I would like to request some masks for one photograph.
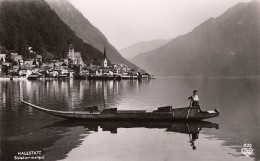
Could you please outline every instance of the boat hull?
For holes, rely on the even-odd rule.
[[[30,80],[37,80],[38,78],[38,76],[28,76],[27,79]]]
[[[25,101],[22,101],[23,103],[32,107],[36,109],[55,116],[67,119],[88,120],[163,120],[167,121],[172,120],[193,120],[197,121],[210,118],[219,116],[219,112],[217,111],[210,111],[200,112],[195,108],[189,108],[191,107],[184,108],[172,109],[172,111],[168,112],[159,112],[155,111],[151,112],[147,112],[143,110],[119,111],[112,110],[108,110],[101,112],[96,112],[66,111],[62,111],[52,110],[40,107],[32,104]]]

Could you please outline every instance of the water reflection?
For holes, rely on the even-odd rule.
[[[17,156],[19,151],[41,151],[42,155],[44,155],[44,160],[57,160],[64,159],[69,151],[74,148],[80,145],[81,139],[85,137],[84,135],[89,133],[87,130],[81,127],[64,127],[60,127],[46,128],[37,129],[33,130],[21,135],[11,136],[4,136],[0,139],[2,139],[1,146],[2,146],[1,155],[0,159],[4,161],[9,161],[14,160],[14,156]],[[19,145],[19,147],[16,146]]]
[[[187,97],[193,89],[198,89],[200,93],[201,104],[203,110],[211,110],[218,107],[220,111],[220,117],[209,120],[221,124],[221,129],[217,130],[208,130],[204,128],[195,132],[188,132],[187,125],[182,127],[187,130],[179,139],[184,147],[171,147],[175,151],[185,148],[189,148],[192,152],[196,152],[195,157],[203,153],[199,151],[206,147],[217,147],[213,144],[215,138],[221,142],[216,150],[222,159],[238,160],[240,156],[245,157],[241,153],[241,148],[244,143],[252,143],[255,152],[250,156],[259,160],[260,156],[260,139],[259,135],[260,131],[260,103],[259,99],[260,95],[260,79],[205,79],[183,78],[161,78],[149,82],[127,81],[105,81],[51,80],[42,80],[32,81],[22,80],[6,81],[0,80],[0,132],[1,156],[0,160],[10,160],[11,155],[15,154],[19,149],[38,150],[44,150],[45,154],[49,156],[50,160],[57,160],[66,158],[66,154],[74,159],[71,154],[68,154],[71,149],[77,149],[81,147],[89,146],[89,142],[85,143],[84,140],[94,140],[87,137],[91,132],[101,140],[105,138],[103,135],[99,135],[103,130],[108,133],[117,132],[117,134],[108,136],[109,140],[111,136],[119,136],[123,138],[133,139],[130,134],[136,130],[140,133],[148,133],[155,138],[164,137],[167,141],[170,137],[164,134],[169,130],[169,133],[174,134],[174,131],[170,132],[170,125],[162,128],[152,129],[147,125],[140,125],[136,124],[131,128],[127,128],[128,125],[121,126],[114,124],[108,127],[103,124],[98,124],[93,127],[82,124],[66,126],[67,125],[53,125],[55,121],[60,121],[56,118],[34,110],[29,110],[27,106],[20,103],[21,99],[46,108],[61,110],[80,110],[84,107],[97,105],[101,109],[114,107],[120,109],[130,109],[153,110],[160,106],[171,105],[176,108],[188,105]],[[120,144],[123,147],[127,147],[128,143],[122,138]],[[169,155],[164,151],[158,160],[163,160],[162,157]],[[199,127],[188,124],[190,129],[195,129]],[[137,144],[130,147],[142,150]],[[119,149],[119,153],[125,153],[127,149]],[[202,140],[206,143],[202,146],[201,144]],[[61,153],[55,159],[56,153]],[[208,149],[207,153],[214,152]],[[135,150],[132,155],[138,154]],[[159,131],[165,129],[165,133]],[[143,160],[143,158],[137,158],[137,160]],[[174,125],[175,131],[178,126]],[[160,144],[159,141],[153,144]],[[10,156],[4,159],[3,156]],[[162,150],[167,150],[163,146]],[[62,152],[62,148],[67,149]],[[228,153],[224,150],[232,151]],[[191,150],[196,147],[196,150]]]
[[[131,122],[127,121],[121,122],[92,122],[74,121],[67,120],[63,121],[54,122],[53,124],[45,126],[30,135],[30,138],[34,138],[41,137],[41,143],[44,142],[44,147],[40,146],[44,151],[47,160],[52,160],[65,159],[69,151],[80,145],[85,138],[93,132],[99,132],[100,129],[103,129],[100,131],[107,131],[113,134],[117,134],[119,129],[129,129],[133,128],[134,129],[140,128],[155,129],[165,129],[165,132],[169,133],[173,132],[174,133],[178,133],[187,134],[187,141],[189,135],[194,136],[194,135],[198,136],[201,130],[207,128],[211,128],[218,129],[218,124],[207,122],[202,121],[202,122],[191,123],[187,122]],[[45,138],[45,140],[43,136],[38,136],[41,132],[46,130],[51,132],[51,138]],[[183,143],[186,144],[186,140],[183,140]],[[51,129],[60,129],[55,131]],[[130,131],[129,135],[131,135],[131,130]],[[192,141],[195,142],[195,140]]]
[[[87,121],[89,122],[83,121],[77,121],[66,120],[62,121],[56,122],[51,125],[45,127],[45,128],[58,127],[67,127],[84,126],[85,129],[90,129],[93,131],[98,132],[99,127],[100,128],[104,131],[108,131],[114,134],[116,134],[118,129],[121,128],[146,128],[150,129],[154,128],[159,129],[165,129],[165,132],[174,132],[186,134],[199,134],[199,133],[202,129],[203,128],[210,128],[219,129],[219,125],[218,124],[204,121],[196,122],[162,122],[164,121],[157,122],[153,121],[151,122],[143,121],[139,122],[133,121],[97,121]]]

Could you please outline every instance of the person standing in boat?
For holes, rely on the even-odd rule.
[[[202,112],[200,106],[199,102],[199,98],[197,94],[199,92],[197,90],[193,90],[193,95],[188,98],[189,99],[191,100],[191,106],[193,107],[197,107],[198,108],[200,112]]]

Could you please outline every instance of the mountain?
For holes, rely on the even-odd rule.
[[[20,0],[0,0],[0,44],[1,48],[7,50],[11,52],[17,52],[25,57],[28,57],[28,48],[31,47],[36,53],[41,54],[45,57],[52,55],[65,58],[70,44],[74,45],[75,50],[81,52],[83,60],[94,60],[94,63],[100,63],[102,58],[103,58],[102,53],[91,45],[86,43],[75,35],[75,34],[57,15],[44,0],[28,0],[24,1]]]
[[[119,50],[119,51],[122,55],[123,56],[128,59],[129,59],[136,56],[137,55],[141,53],[151,51],[160,47],[165,44],[166,44],[167,40],[161,39],[157,39],[149,41],[144,41],[136,43],[124,48]]]
[[[194,29],[190,33],[177,37],[165,45],[153,51],[140,54],[133,59],[133,62],[141,67],[158,75],[173,75],[196,76],[235,76],[258,75],[260,74],[260,6],[259,1],[254,0],[254,1],[247,3],[240,3],[227,10],[224,14],[216,18],[210,18]]]
[[[86,42],[92,45],[101,51],[105,50],[104,49],[104,46],[106,46],[106,50],[108,59],[113,63],[117,64],[118,63],[127,65],[132,67],[136,67],[135,65],[131,63],[121,56],[119,52],[110,44],[105,36],[94,26],[67,0],[45,0],[63,21],[65,23],[74,31],[76,35]]]

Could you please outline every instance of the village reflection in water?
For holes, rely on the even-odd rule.
[[[97,81],[93,80],[87,81],[78,81],[72,80],[62,80],[50,81],[46,80],[42,81],[27,81],[25,85],[27,87],[20,91],[20,98],[34,103],[40,104],[44,102],[50,102],[46,100],[51,100],[52,103],[56,102],[52,108],[59,108],[63,110],[71,110],[69,111],[78,110],[82,110],[81,108],[88,106],[97,106],[101,109],[115,107],[121,98],[124,98],[124,94],[131,92],[138,92],[140,85],[148,83],[148,81],[140,82],[136,80],[122,81],[115,81],[111,80],[103,81]],[[25,94],[26,97],[21,97]]]

